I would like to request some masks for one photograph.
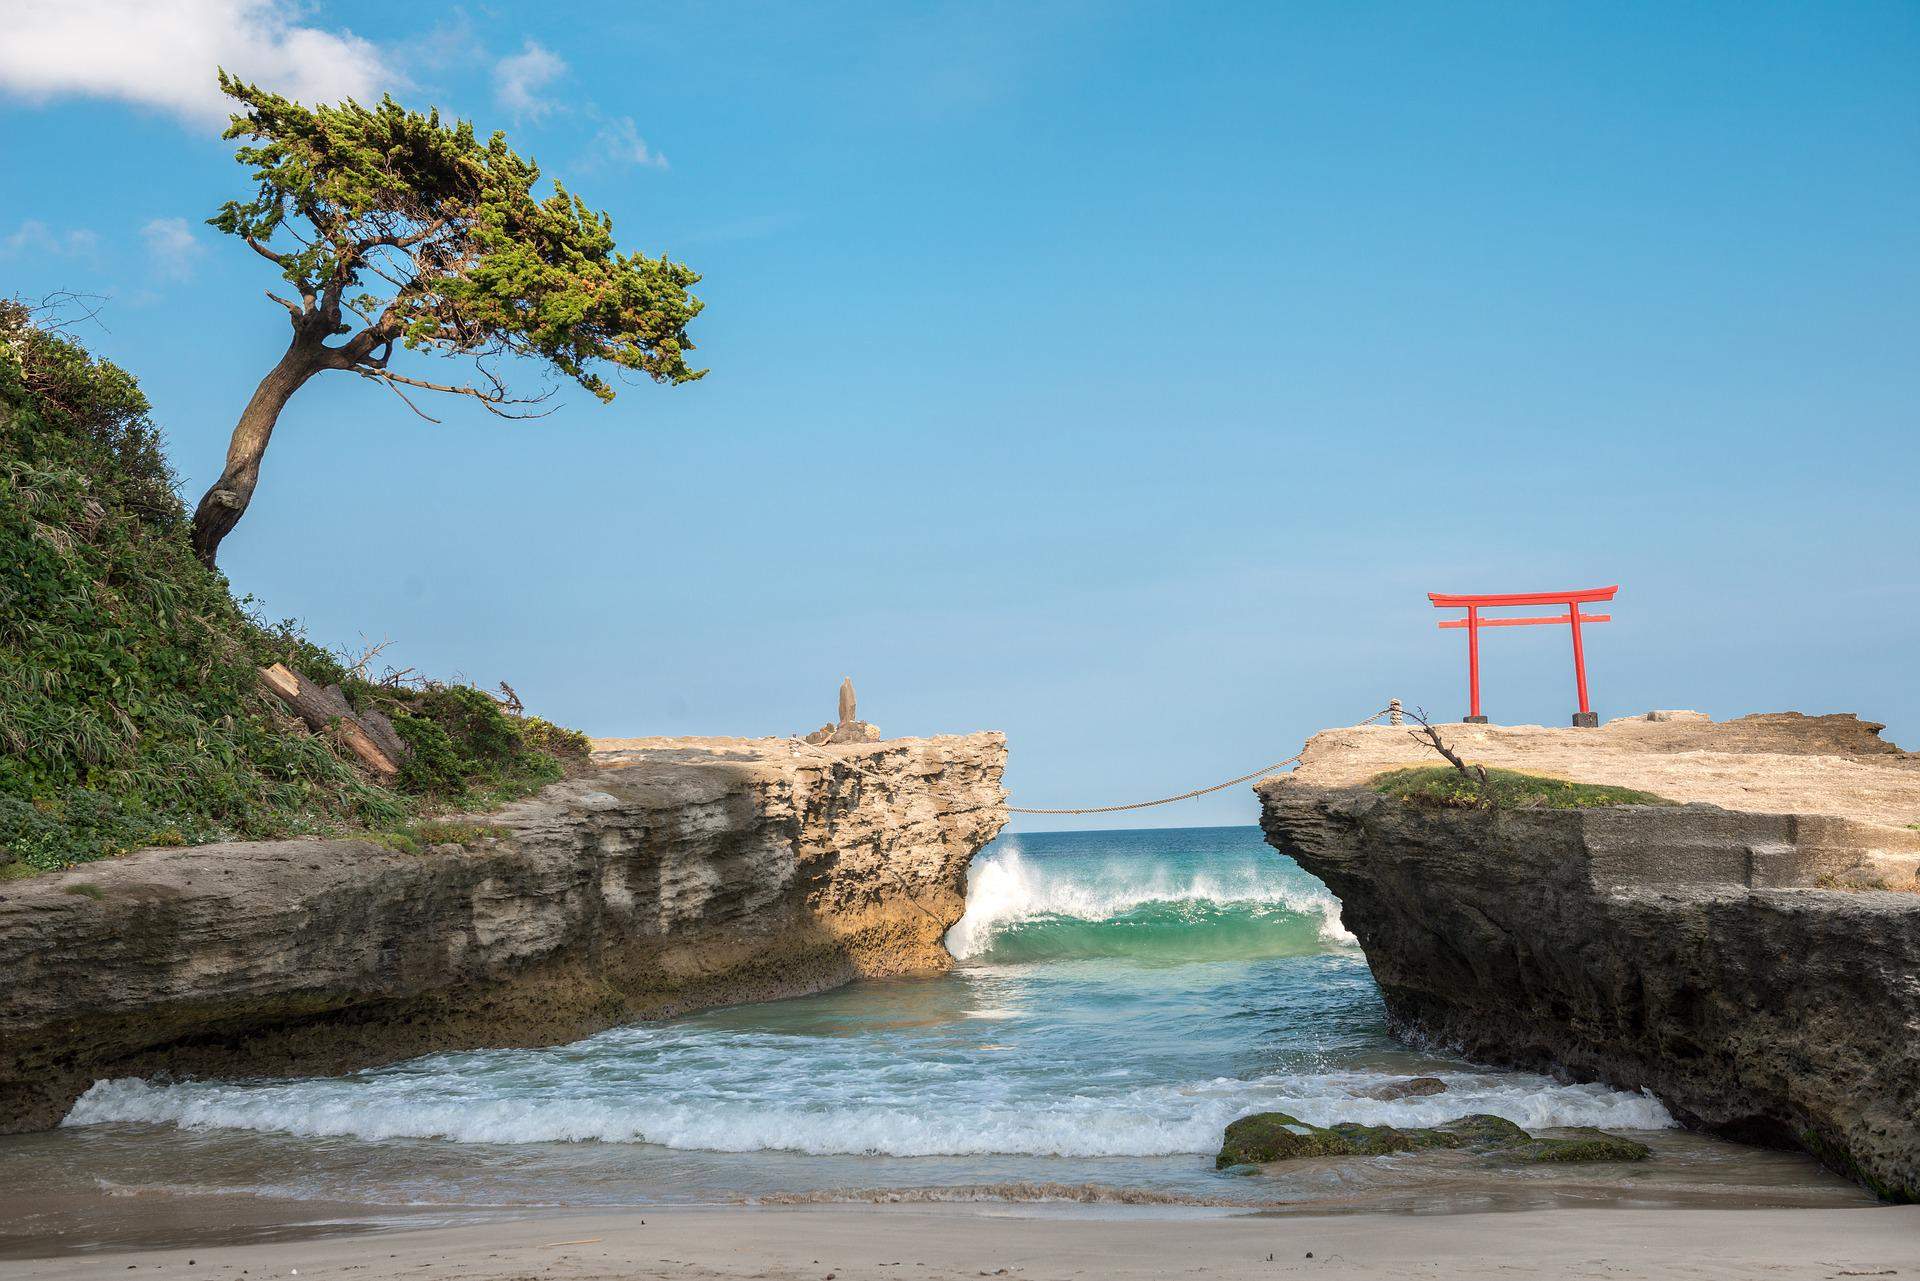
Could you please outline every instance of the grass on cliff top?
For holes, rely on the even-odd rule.
[[[1450,765],[1398,769],[1375,777],[1369,784],[1375,791],[1410,803],[1438,808],[1513,808],[1580,809],[1627,805],[1672,805],[1678,802],[1649,793],[1622,787],[1576,782],[1502,769],[1488,768],[1488,795],[1483,795],[1478,781],[1464,775]]]
[[[491,696],[466,686],[369,681],[289,624],[266,625],[190,552],[187,515],[143,396],[133,376],[38,323],[29,308],[0,298],[0,881],[152,846],[311,833],[400,830],[421,814],[484,808],[556,780],[587,753],[585,738],[535,718],[510,715]],[[387,788],[368,783],[327,737],[310,733],[259,686],[258,668],[279,661],[324,685],[338,684],[352,706],[383,711],[413,750],[399,779]]]

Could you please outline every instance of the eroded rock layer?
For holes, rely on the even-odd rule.
[[[1279,779],[1260,785],[1268,841],[1327,883],[1366,953],[1391,1015],[1403,1030],[1479,1059],[1649,1090],[1687,1123],[1736,1139],[1805,1148],[1889,1199],[1920,1200],[1920,894],[1805,888],[1860,859],[1847,820],[1738,813],[1703,805],[1496,812],[1420,808],[1367,791]]]
[[[596,772],[480,820],[500,834],[410,855],[364,840],[298,840],[151,851],[0,887],[0,1133],[50,1127],[95,1078],[132,1075],[332,1073],[439,1049],[556,1043],[637,1018],[816,991],[856,978],[936,972],[951,964],[940,937],[963,912],[968,861],[1005,823],[1002,735],[980,734],[800,749],[780,740],[625,740],[598,744]]]

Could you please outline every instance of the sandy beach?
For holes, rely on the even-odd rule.
[[[1175,1217],[1129,1211],[1062,1211],[1015,1207],[838,1207],[681,1209],[593,1214],[546,1214],[507,1221],[234,1246],[217,1245],[0,1261],[0,1277],[21,1281],[76,1281],[160,1273],[197,1278],[461,1278],[465,1281],[623,1281],[628,1278],[860,1279],[1014,1277],[1027,1281],[1055,1278],[1258,1277],[1298,1276],[1419,1278],[1548,1277],[1822,1278],[1914,1275],[1920,1268],[1920,1207],[1769,1211],[1566,1210],[1511,1214]]]

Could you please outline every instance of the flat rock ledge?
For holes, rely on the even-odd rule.
[[[1827,816],[1900,828],[1920,821],[1920,754],[1906,752],[1878,736],[1885,726],[1847,714],[1759,713],[1716,723],[1700,713],[1655,712],[1615,719],[1596,729],[1515,725],[1441,724],[1446,741],[1468,758],[1484,765],[1642,790],[1674,801],[1712,804],[1744,812]],[[1322,731],[1311,739],[1292,778],[1319,787],[1358,786],[1395,767],[1440,765],[1440,758],[1398,726],[1368,725]]]
[[[623,1022],[822,990],[856,978],[935,973],[952,964],[941,938],[963,912],[968,862],[1005,824],[1004,736],[985,733],[798,749],[782,739],[619,739],[596,744],[595,772],[478,819],[502,834],[407,855],[363,839],[291,840],[151,851],[0,886],[0,1134],[53,1127],[94,1079],[129,1076],[332,1074],[444,1049],[562,1043]]]
[[[1916,833],[1832,815],[1742,813],[1708,805],[1488,812],[1421,808],[1354,786],[1328,787],[1282,777],[1258,786],[1268,842],[1323,880],[1341,901],[1344,924],[1358,937],[1398,1030],[1412,1039],[1460,1050],[1471,1058],[1652,1092],[1684,1123],[1737,1140],[1801,1148],[1890,1201],[1920,1201],[1920,893],[1809,888],[1837,871],[1867,865],[1910,869]]]

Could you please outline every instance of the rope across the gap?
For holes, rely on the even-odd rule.
[[[1268,776],[1300,760],[1306,754],[1304,746],[1301,751],[1272,765],[1221,783],[1154,800],[1094,807],[1063,808],[1005,807],[1008,813],[1044,815],[1081,815],[1119,812],[1160,806],[1198,797]],[[846,758],[827,752],[821,747],[794,736],[789,741],[798,749],[810,750],[857,773],[870,773],[865,768]],[[1371,724],[1396,712],[1398,707],[1388,707],[1356,723],[1361,726]],[[902,788],[940,799],[939,794],[927,789]]]
[[[1257,771],[1208,787],[1196,789],[1173,796],[1141,802],[1095,807],[1059,808],[1007,807],[1009,813],[1048,815],[1076,815],[1106,813],[1155,807],[1201,796],[1264,777],[1300,760],[1305,750],[1293,756]]]

